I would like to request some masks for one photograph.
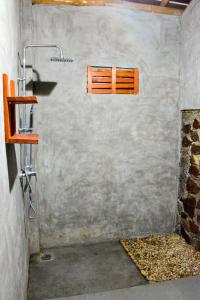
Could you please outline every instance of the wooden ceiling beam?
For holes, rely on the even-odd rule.
[[[183,4],[190,5],[188,4],[192,1],[190,0],[173,0],[173,2],[175,2],[179,4]]]
[[[33,5],[34,4],[41,4],[62,5],[83,6],[110,6],[115,7],[132,9],[136,9],[148,12],[172,15],[180,15],[183,13],[184,9],[174,8],[172,8],[164,6],[151,5],[133,2],[121,0],[32,0]],[[168,0],[162,0],[165,1],[170,1]]]
[[[32,0],[32,4],[45,4],[62,5],[66,5],[83,6],[100,6],[104,5],[109,1],[105,0]]]
[[[165,7],[169,4],[169,0],[162,0],[161,2],[161,6],[164,7]]]

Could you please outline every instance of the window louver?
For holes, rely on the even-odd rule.
[[[138,69],[130,68],[104,67],[98,67],[88,66],[88,93],[97,94],[138,94],[139,90],[139,73]]]

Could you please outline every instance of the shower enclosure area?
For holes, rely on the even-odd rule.
[[[179,70],[179,36],[180,28],[179,17],[174,17],[103,8],[86,8],[33,5],[32,10],[32,43],[52,43],[61,44],[66,54],[74,58],[74,62],[70,64],[50,63],[49,58],[51,49],[35,50],[32,56],[33,66],[37,73],[33,74],[33,91],[41,100],[36,112],[36,126],[41,138],[36,155],[36,168],[38,172],[37,194],[36,199],[40,216],[32,225],[34,234],[30,233],[34,253],[30,268],[30,299],[39,299],[39,290],[43,290],[44,298],[69,296],[137,285],[146,283],[145,279],[140,276],[135,268],[130,272],[129,258],[121,257],[124,253],[116,241],[122,238],[172,232],[175,227],[177,196],[178,158],[178,140],[179,130],[178,126]],[[87,93],[87,65],[108,67],[115,66],[129,68],[134,67],[140,69],[140,90],[138,95],[97,95]],[[52,262],[38,263],[38,251],[45,248],[44,255],[51,255]],[[55,282],[54,286],[50,287],[49,282]],[[78,269],[74,268],[74,259]],[[119,275],[119,269],[125,270]],[[145,23],[151,26],[141,26]]]
[[[0,235],[2,239],[0,266],[6,277],[0,279],[0,300],[47,300],[131,287],[148,283],[117,241],[124,239],[169,233],[180,231],[196,249],[199,244],[199,173],[189,175],[191,164],[195,165],[192,172],[199,168],[197,161],[200,153],[195,153],[196,161],[191,163],[191,150],[194,144],[199,147],[199,128],[193,128],[195,117],[199,123],[198,84],[198,46],[199,30],[196,29],[200,12],[199,2],[194,0],[182,15],[173,15],[149,13],[133,9],[100,6],[32,5],[32,0],[8,0],[0,9],[0,30],[2,37],[0,41],[0,73],[7,73],[18,85],[18,95],[38,96],[38,106],[24,106],[16,112],[17,125],[21,133],[37,132],[39,136],[39,145],[5,145],[4,133],[3,104],[0,110],[0,154],[2,158],[0,190],[1,223]],[[89,93],[87,89],[88,66],[124,70],[139,69],[139,92],[135,94],[101,94]],[[195,187],[188,188],[188,175],[198,187],[198,192],[193,196]],[[3,87],[0,83],[0,94],[3,98]],[[196,199],[188,204],[191,197]]]
[[[103,8],[78,8],[34,5],[32,9],[33,20],[32,31],[32,42],[37,43],[52,41],[63,46],[66,54],[74,58],[73,64],[53,64],[49,63],[50,50],[33,52],[33,64],[38,73],[39,80],[33,81],[34,93],[40,97],[40,105],[36,113],[36,124],[41,136],[41,141],[38,147],[36,160],[38,175],[37,196],[40,214],[39,231],[40,247],[45,248],[70,244],[98,242],[130,237],[134,235],[145,235],[157,232],[170,232],[175,226],[178,166],[178,104],[179,90],[178,85],[179,77],[179,17],[174,17]],[[87,93],[87,65],[134,67],[138,67],[140,71],[140,91],[138,95],[96,95]],[[144,22],[152,24],[149,26],[141,26]],[[48,90],[54,83],[54,88],[49,92]],[[167,92],[167,99],[163,97]],[[134,28],[134,33],[130,28]]]

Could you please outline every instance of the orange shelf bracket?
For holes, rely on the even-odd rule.
[[[16,143],[21,144],[38,144],[39,140],[39,136],[36,134],[17,134],[16,131],[16,104],[34,104],[38,103],[37,98],[38,97],[32,96],[16,96],[15,93],[15,83],[12,79],[10,82],[10,88],[9,85],[9,79],[7,74],[3,74],[3,92],[4,112],[5,134],[5,142],[8,144],[12,144]]]

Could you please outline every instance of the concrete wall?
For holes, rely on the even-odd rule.
[[[184,13],[181,19],[181,109],[200,109],[200,60],[199,56],[200,50],[200,0],[193,0],[189,6]]]
[[[22,199],[21,190],[18,177],[18,158],[19,146],[5,145],[3,110],[2,77],[0,79],[0,164],[0,268],[1,272],[0,277],[0,299],[5,300],[20,300],[25,299],[26,295],[27,277],[27,253],[28,255],[27,238],[25,228],[24,204]],[[0,76],[4,73],[8,73],[12,79],[17,79],[17,53],[19,46],[19,34],[20,30],[19,25],[20,4],[18,0],[5,0],[0,2]]]
[[[34,67],[41,82],[35,86],[35,94],[42,94],[40,104],[37,109],[37,125],[41,138],[37,156],[38,186],[40,217],[40,241],[42,247],[46,247],[71,243],[99,241],[152,233],[170,232],[174,229],[177,198],[177,187],[179,119],[179,49],[180,21],[179,17],[145,13],[131,10],[99,7],[59,7],[34,5],[33,10],[33,43],[60,43],[64,48],[65,55],[75,58],[74,64],[49,63],[49,57],[56,54],[54,50],[45,50],[35,51]],[[140,71],[140,92],[138,96],[130,95],[90,95],[86,93],[87,65],[104,66],[138,67]]]

